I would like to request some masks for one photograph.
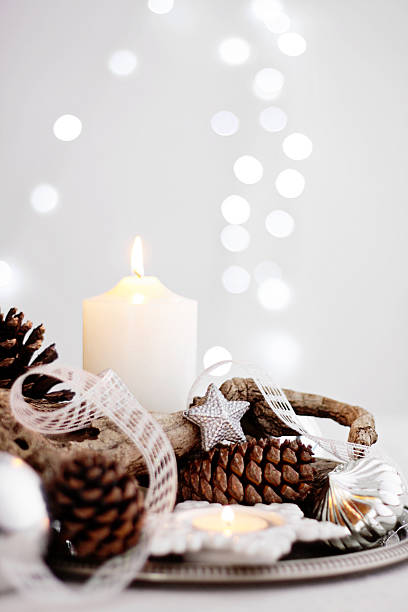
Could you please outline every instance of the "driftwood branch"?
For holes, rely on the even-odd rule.
[[[138,474],[146,473],[146,469],[141,455],[127,436],[106,418],[94,419],[86,429],[72,434],[53,436],[44,436],[26,429],[16,422],[9,409],[9,391],[0,390],[0,449],[19,456],[28,462],[41,473],[47,473],[57,465],[62,455],[72,454],[81,450],[87,450],[104,453],[123,463],[131,473]],[[378,439],[373,416],[362,408],[343,403],[317,395],[288,390],[284,391],[297,414],[331,419],[350,428],[349,441],[365,445],[371,445]],[[271,411],[258,388],[252,379],[235,378],[227,381],[221,386],[221,391],[229,400],[238,399],[249,401],[251,406],[242,422],[245,433],[257,437],[269,435],[279,436],[297,434],[293,430],[289,429]],[[199,429],[193,424],[185,419],[181,411],[173,414],[153,414],[168,436],[178,458],[199,447],[200,443]],[[203,398],[194,398],[194,404],[202,403]]]
[[[301,415],[332,419],[342,425],[350,427],[348,438],[348,442],[370,446],[378,440],[378,435],[375,428],[375,420],[373,415],[362,407],[342,403],[332,399],[317,395],[293,391],[289,390],[285,390],[288,399],[297,414]]]
[[[348,441],[368,446],[374,444],[378,438],[375,428],[375,421],[373,415],[363,408],[351,405],[318,395],[306,393],[285,389],[284,391],[295,412],[300,415],[331,419],[342,425],[350,427]],[[230,400],[241,400],[248,401],[251,407],[242,420],[244,432],[257,437],[264,435],[280,436],[285,435],[297,435],[295,431],[287,427],[271,410],[255,382],[250,378],[233,378],[223,383],[220,388],[225,397]],[[203,398],[194,398],[193,404],[202,404]]]

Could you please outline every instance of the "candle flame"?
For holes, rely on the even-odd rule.
[[[132,249],[131,260],[131,267],[133,272],[140,278],[144,276],[143,253],[142,242],[140,236],[137,236],[134,241]]]
[[[229,506],[227,506],[222,510],[221,514],[221,518],[224,523],[226,523],[226,527],[230,527],[234,520],[235,516],[233,509]]]

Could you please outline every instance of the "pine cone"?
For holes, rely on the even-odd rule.
[[[80,454],[62,463],[57,474],[47,487],[51,519],[60,523],[60,529],[55,542],[60,549],[65,546],[65,551],[79,558],[87,558],[102,560],[124,552],[136,544],[140,535],[145,514],[143,496],[136,479],[130,476],[115,462],[100,454]]]
[[[291,441],[287,440],[281,441],[276,438],[266,438],[258,440],[251,439],[247,442],[230,446],[219,446],[190,460],[181,470],[179,492],[181,500],[202,500],[224,504],[236,504],[253,505],[257,503],[290,502],[299,502],[304,500],[312,489],[311,484],[314,478],[313,455],[311,448],[304,445],[298,440]]]
[[[33,368],[51,363],[59,357],[54,344],[50,345],[32,360],[33,355],[41,348],[43,342],[45,330],[43,325],[34,328],[27,337],[28,332],[32,329],[31,321],[24,322],[24,312],[17,313],[17,308],[11,308],[6,316],[0,312],[0,388],[10,388],[15,380],[21,375]],[[66,390],[49,393],[50,389],[61,381],[49,376],[34,375],[25,380],[23,391],[25,396],[35,399],[45,398],[50,401],[69,401],[74,395],[72,391]]]

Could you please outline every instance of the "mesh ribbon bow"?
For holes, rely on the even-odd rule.
[[[145,503],[146,510],[150,519],[139,544],[131,550],[108,561],[101,566],[81,589],[71,589],[55,578],[45,564],[39,559],[33,564],[6,559],[1,567],[13,585],[32,598],[49,600],[54,595],[56,600],[95,598],[102,598],[120,590],[128,585],[144,564],[149,553],[150,538],[155,516],[172,511],[175,501],[177,489],[177,466],[173,449],[166,435],[158,423],[140,404],[117,375],[110,369],[98,376],[85,371],[68,367],[52,365],[33,369],[16,380],[11,390],[10,403],[14,417],[24,426],[46,435],[72,432],[87,426],[91,420],[101,416],[106,416],[128,435],[143,455],[149,474],[149,487]],[[50,411],[40,411],[26,401],[23,395],[23,385],[26,377],[34,374],[48,375],[57,378],[75,392],[73,400],[64,406]]]

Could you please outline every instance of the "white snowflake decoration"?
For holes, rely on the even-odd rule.
[[[204,531],[196,529],[193,525],[193,519],[201,513],[213,508],[222,510],[223,506],[203,501],[187,501],[177,505],[173,513],[169,514],[167,519],[162,518],[153,538],[151,545],[150,553],[155,556],[162,556],[170,554],[183,554],[196,553],[200,551],[230,551],[232,564],[235,560],[241,563],[272,563],[290,552],[292,546],[296,541],[307,542],[322,540],[340,539],[348,535],[348,529],[329,522],[324,522],[305,518],[303,513],[296,504],[256,504],[253,508],[263,513],[273,513],[283,519],[282,525],[275,525],[263,530],[249,533],[229,535],[219,532]],[[250,507],[245,509],[251,511]]]

